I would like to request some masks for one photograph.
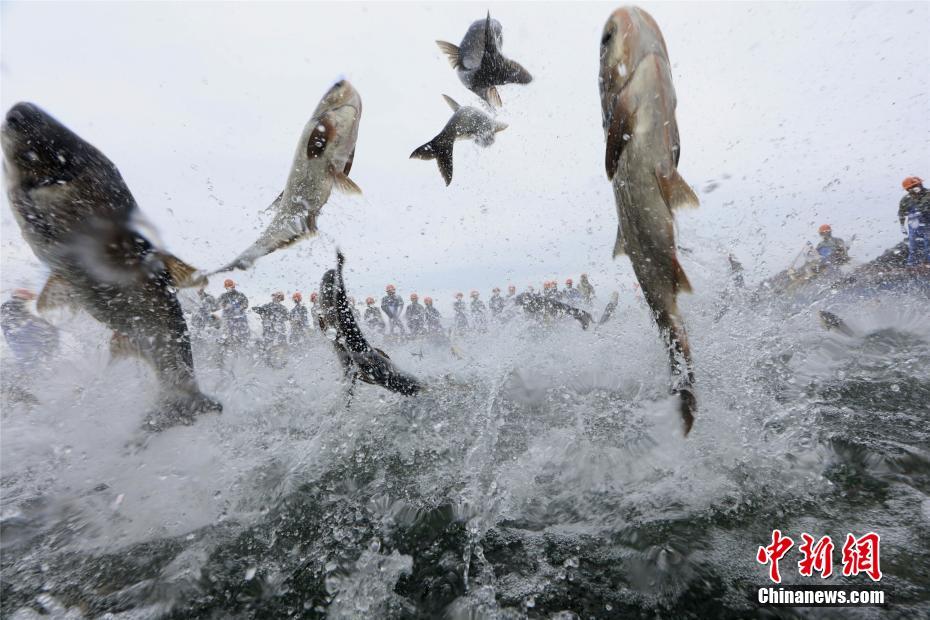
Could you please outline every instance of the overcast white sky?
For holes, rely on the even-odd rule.
[[[248,247],[268,218],[260,215],[283,187],[300,131],[325,90],[341,75],[349,78],[361,94],[364,107],[352,176],[365,193],[361,199],[334,194],[318,223],[323,235],[259,261],[251,272],[234,275],[245,292],[260,300],[273,289],[311,291],[332,262],[335,241],[348,253],[348,283],[357,295],[380,294],[389,280],[403,293],[435,294],[446,308],[452,291],[527,283],[589,271],[603,298],[610,289],[632,282],[627,259],[610,260],[616,228],[615,206],[602,164],[604,147],[597,82],[599,38],[604,21],[618,3],[315,4],[303,3],[2,3],[2,102],[4,110],[20,99],[36,102],[107,154],[120,169],[146,215],[157,225],[168,248],[195,266],[212,270]],[[853,256],[865,261],[899,240],[896,211],[904,175],[930,176],[929,3],[830,3],[644,3],[664,32],[673,66],[682,144],[681,173],[699,192],[703,207],[678,218],[685,244],[733,249],[755,280],[783,268],[822,222],[830,222],[840,237],[857,236]],[[435,45],[435,38],[459,42],[469,24],[489,9],[504,27],[504,51],[534,73],[532,85],[502,87],[502,119],[511,124],[487,150],[462,141],[456,145],[454,183],[446,189],[434,163],[407,159],[412,150],[436,134],[451,114],[440,94],[474,106],[478,99],[465,89]],[[2,212],[2,288],[42,282],[42,271],[23,242],[7,205]],[[702,269],[684,257],[686,271]]]

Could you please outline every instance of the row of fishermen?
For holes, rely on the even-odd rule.
[[[409,305],[397,294],[395,285],[389,284],[378,308],[373,297],[367,297],[364,315],[358,312],[354,299],[350,298],[350,306],[359,322],[363,321],[371,330],[382,334],[419,336],[444,332],[442,316],[429,296],[424,297],[422,306],[416,293],[411,293]],[[208,338],[218,335],[222,343],[233,347],[247,344],[251,338],[248,320],[249,301],[230,278],[224,281],[225,292],[216,299],[202,288],[198,292],[198,306],[191,316],[193,334]],[[284,292],[274,292],[270,303],[251,308],[261,319],[265,345],[296,344],[304,343],[318,321],[318,293],[310,294],[310,307],[304,306],[302,294],[298,291],[292,294],[293,307],[289,309],[284,305]],[[471,303],[466,305],[463,293],[455,294],[453,327],[457,332],[486,331],[489,321],[502,322],[513,315],[516,287],[511,284],[505,297],[496,286],[486,306],[477,290],[470,291]],[[596,294],[586,274],[582,274],[579,286],[574,287],[572,278],[566,280],[564,289],[560,291],[555,280],[543,283],[543,296],[574,306],[591,306]],[[615,294],[606,312],[608,318],[617,302]],[[534,286],[528,286],[526,292],[535,293]]]

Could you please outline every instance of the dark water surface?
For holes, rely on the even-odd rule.
[[[926,297],[891,293],[803,304],[752,304],[736,296],[718,322],[714,299],[695,299],[685,305],[698,366],[700,411],[693,434],[682,440],[673,404],[666,395],[663,353],[644,309],[631,300],[608,328],[588,334],[571,321],[540,329],[521,321],[460,341],[463,360],[429,344],[386,344],[395,361],[431,382],[428,393],[410,400],[363,385],[350,409],[342,409],[335,357],[324,342],[316,342],[281,370],[242,357],[220,369],[209,345],[196,349],[203,386],[225,403],[225,413],[146,437],[138,429],[153,394],[146,369],[129,361],[109,366],[92,325],[78,330],[59,365],[30,380],[40,405],[20,403],[6,371],[2,422],[2,613],[4,617],[211,618],[446,618],[927,617],[930,613],[930,336]],[[766,584],[767,569],[754,561],[757,547],[769,543],[775,527],[799,540],[801,532],[833,536],[835,568],[846,532],[881,534],[881,566],[892,604],[883,609],[761,609],[749,601],[755,587]],[[815,315],[824,307],[846,318],[856,337],[824,331]],[[785,583],[817,583],[797,575],[795,548],[781,563]],[[869,585],[869,578],[834,576],[823,583]]]

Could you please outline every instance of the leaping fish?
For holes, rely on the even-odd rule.
[[[668,345],[673,392],[680,396],[680,410],[686,436],[693,425],[696,400],[693,392],[694,372],[688,339],[677,304],[678,292],[691,292],[691,286],[677,258],[673,209],[698,206],[698,198],[676,170],[680,155],[679,133],[675,116],[676,98],[665,41],[654,19],[639,7],[623,7],[614,12],[607,21],[601,39],[599,80],[606,145],[605,165],[608,178],[612,181],[619,223],[613,255],[627,254],[662,335]]]
[[[359,327],[347,295],[343,275],[344,255],[337,249],[337,267],[324,273],[320,286],[318,322],[322,333],[327,334],[330,327],[334,333],[333,345],[343,367],[345,376],[349,382],[347,400],[351,399],[356,381],[360,380],[406,396],[411,396],[420,392],[424,387],[418,379],[399,370],[385,352],[370,345]]]
[[[513,83],[528,84],[533,80],[531,74],[518,63],[503,56],[501,49],[503,44],[501,24],[488,13],[486,19],[473,22],[467,31],[459,46],[442,40],[435,41],[440,49],[448,58],[463,84],[493,107],[501,107],[502,103],[496,86]]]
[[[140,356],[154,367],[161,386],[161,403],[148,425],[155,429],[178,423],[191,423],[196,414],[222,410],[221,404],[201,392],[196,379],[188,329],[175,292],[176,287],[194,285],[204,282],[193,277],[196,270],[153,244],[142,232],[138,205],[116,166],[100,151],[34,104],[20,102],[8,111],[1,133],[8,199],[26,242],[52,273],[37,301],[40,311],[62,304],[83,309],[116,333],[116,351]]]
[[[359,187],[348,177],[354,158],[362,106],[359,94],[347,80],[341,80],[330,88],[317,107],[311,119],[306,123],[297,146],[286,186],[268,209],[274,213],[273,220],[257,240],[233,261],[214,273],[250,268],[257,259],[317,233],[317,218],[335,186],[348,193],[361,193]]]
[[[441,174],[447,186],[451,183],[453,172],[453,149],[455,141],[461,139],[472,139],[483,148],[494,144],[496,133],[508,128],[507,124],[497,121],[478,109],[473,107],[460,105],[448,95],[442,95],[454,112],[440,133],[429,142],[415,149],[410,156],[411,159],[436,160]]]

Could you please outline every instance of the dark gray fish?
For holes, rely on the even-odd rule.
[[[427,160],[436,159],[441,174],[447,186],[451,183],[453,172],[453,147],[456,140],[463,139],[471,139],[484,148],[494,143],[496,133],[507,129],[507,124],[495,120],[477,108],[460,105],[447,95],[442,95],[453,111],[452,116],[438,135],[429,142],[415,149],[410,158]]]
[[[135,200],[115,165],[103,154],[34,104],[20,102],[8,111],[1,133],[7,191],[10,203],[25,240],[52,272],[37,302],[41,311],[61,304],[83,309],[127,340],[121,350],[135,351],[155,368],[163,392],[162,402],[156,416],[166,423],[189,422],[196,413],[222,410],[221,404],[201,393],[196,381],[188,331],[174,288],[204,283],[194,279],[195,269],[156,247],[139,230],[140,211]]]
[[[356,381],[360,380],[408,396],[417,394],[424,388],[417,379],[398,370],[385,352],[371,346],[367,341],[357,322],[346,294],[342,273],[345,260],[341,252],[337,252],[337,268],[329,270],[323,276],[319,291],[319,313],[318,318],[321,330],[324,334],[328,328],[333,328],[335,332],[334,347],[350,382],[349,393],[350,398]]]
[[[593,316],[588,312],[554,299],[550,299],[536,293],[520,293],[514,299],[514,303],[523,308],[525,313],[536,318],[558,318],[564,316],[570,316],[581,323],[583,329],[587,329],[594,321]]]
[[[502,103],[496,86],[514,83],[519,84],[529,84],[532,80],[531,74],[518,63],[502,56],[502,25],[488,14],[486,19],[476,21],[469,27],[459,47],[445,41],[436,41],[441,51],[446,54],[450,62],[464,85],[493,107],[500,107]]]
[[[824,328],[829,331],[837,331],[849,337],[855,337],[856,335],[854,331],[848,326],[842,318],[835,314],[824,310],[819,310],[819,317]]]

